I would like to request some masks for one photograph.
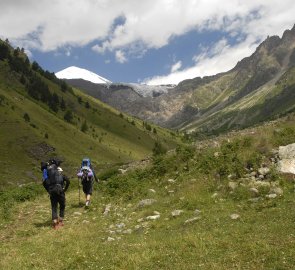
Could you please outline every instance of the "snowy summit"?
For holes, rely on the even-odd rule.
[[[55,74],[57,78],[62,79],[81,79],[92,82],[92,83],[101,84],[108,84],[112,82],[88,70],[73,66],[72,66],[70,67],[69,67],[56,73]]]

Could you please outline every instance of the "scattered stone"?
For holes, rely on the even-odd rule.
[[[144,218],[141,218],[136,221],[139,223],[144,221]]]
[[[275,194],[279,195],[277,196],[282,196],[283,195],[283,191],[282,188],[278,187],[273,187],[275,188],[271,188],[270,193]]]
[[[258,181],[253,182],[253,184],[257,187],[270,187],[270,183],[269,182],[257,180]]]
[[[174,179],[168,179],[167,182],[172,184],[176,182]]]
[[[219,157],[219,152],[214,152],[214,157]]]
[[[232,220],[236,220],[240,218],[240,215],[238,214],[234,214],[236,213],[232,214],[231,213],[230,217]]]
[[[257,177],[262,180],[266,177],[265,176],[261,174]]]
[[[107,240],[108,242],[115,241],[115,238],[111,237],[108,237]]]
[[[261,198],[259,197],[255,197],[257,198],[251,198],[247,201],[255,203],[261,200]]]
[[[256,196],[259,195],[259,192],[257,188],[252,187],[252,188],[249,189],[249,191],[250,191],[252,195]]]
[[[231,181],[228,183],[228,187],[233,191],[238,187],[238,183],[236,182]]]
[[[156,211],[153,211],[153,214],[156,215],[160,215],[160,212]]]
[[[271,194],[269,194],[265,196],[265,197],[269,199],[273,199],[277,197],[277,194],[273,193]]]
[[[126,234],[132,234],[133,230],[132,232],[132,229],[129,229],[125,230],[121,233]]]
[[[171,212],[172,217],[176,217],[181,215],[184,211],[182,210],[175,210]]]
[[[86,224],[91,223],[87,220],[83,220],[82,223],[84,224]]]
[[[199,215],[201,212],[201,210],[197,209],[195,209],[194,213],[195,215]]]
[[[107,216],[109,213],[111,209],[111,204],[107,204],[103,213],[104,216]]]
[[[82,213],[80,212],[75,212],[72,214],[77,215],[82,215]]]
[[[135,225],[134,229],[135,227],[135,230],[138,230],[142,228],[140,225]]]
[[[116,227],[119,229],[121,229],[125,227],[125,224],[123,223],[119,223],[121,224],[116,224]]]
[[[117,232],[110,230],[109,233],[111,234],[115,234]]]
[[[216,192],[210,197],[214,199],[215,198],[218,196],[218,193]]]
[[[148,191],[151,193],[155,194],[157,192],[153,189],[149,189]]]
[[[158,215],[148,216],[144,219],[148,220],[155,220],[160,218],[160,217],[159,213]]]
[[[253,175],[254,177],[258,174],[257,173],[256,171],[252,171],[250,174],[251,178]]]
[[[187,224],[192,223],[196,221],[201,219],[201,217],[195,217],[190,219],[189,219],[184,222],[184,224]]]
[[[267,176],[265,175],[269,174],[270,170],[268,167],[263,167],[258,169],[259,177],[261,176],[259,175]]]
[[[173,194],[174,192],[174,190],[168,190],[168,193]]]
[[[143,199],[145,200],[141,200],[138,204],[139,207],[142,207],[149,206],[155,203],[157,201],[154,199]]]
[[[119,168],[118,170],[121,174],[125,174],[127,171],[127,169],[125,169]]]

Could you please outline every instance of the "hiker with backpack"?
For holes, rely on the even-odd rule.
[[[70,182],[68,178],[62,173],[63,171],[59,164],[62,162],[55,159],[51,159],[46,163],[41,163],[41,168],[43,175],[43,185],[49,194],[51,203],[52,213],[53,228],[56,229],[59,227],[64,225],[63,221],[64,217],[65,205],[66,200],[65,197],[65,193],[69,186]],[[58,214],[58,204],[59,206],[59,217]]]
[[[89,207],[90,203],[90,199],[92,194],[93,188],[93,178],[95,179],[98,184],[98,178],[97,178],[94,170],[91,164],[91,162],[89,158],[84,158],[82,161],[81,168],[77,175],[79,180],[80,179],[81,179],[82,187],[83,187],[83,191],[85,195],[85,200],[86,198],[85,205],[87,207]]]

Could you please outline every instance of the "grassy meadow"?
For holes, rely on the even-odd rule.
[[[92,206],[88,210],[79,204],[78,188],[75,177],[71,179],[72,183],[67,194],[67,202],[65,226],[57,230],[50,229],[50,205],[48,196],[43,193],[37,198],[32,190],[42,188],[36,185],[19,188],[19,194],[2,194],[1,204],[13,196],[14,206],[5,208],[0,226],[0,269],[252,269],[294,269],[295,241],[294,225],[295,217],[294,176],[278,174],[270,160],[278,146],[293,143],[295,132],[295,115],[290,115],[284,119],[261,126],[194,143],[190,146],[180,146],[166,154],[154,156],[144,168],[131,167],[125,174],[113,173],[94,186]],[[257,171],[263,164],[271,169],[264,182],[270,184],[257,186],[257,193],[251,193],[249,183],[245,176],[250,170]],[[280,188],[283,193],[275,198],[267,198],[273,187]],[[142,204],[143,199],[149,199],[150,205]],[[236,183],[235,189],[230,187],[230,182]]]

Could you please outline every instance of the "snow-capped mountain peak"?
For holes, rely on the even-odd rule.
[[[69,67],[56,73],[55,74],[57,78],[62,79],[81,79],[92,82],[98,84],[109,84],[112,82],[88,70],[73,66],[70,67]]]

